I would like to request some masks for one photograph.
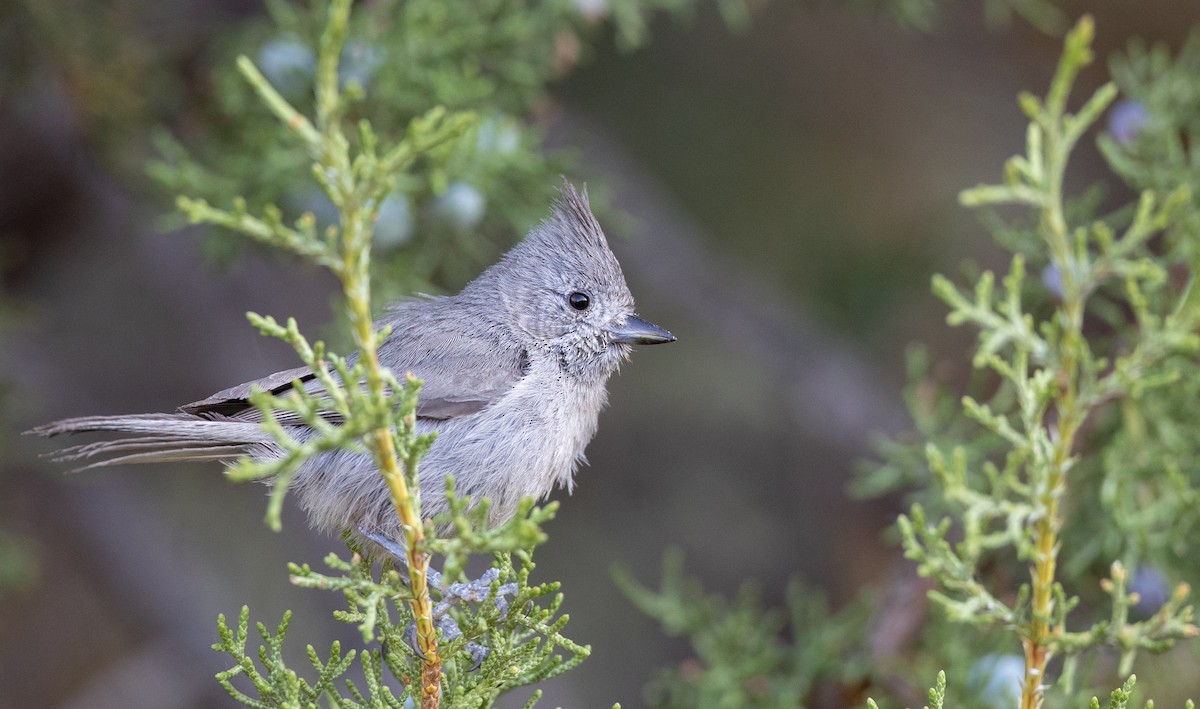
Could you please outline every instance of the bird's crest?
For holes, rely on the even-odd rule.
[[[601,228],[591,210],[585,183],[581,192],[564,177],[559,192],[559,198],[554,202],[552,216],[564,222],[571,232],[582,238],[590,246],[607,250],[608,244]]]

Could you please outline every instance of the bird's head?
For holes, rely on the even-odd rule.
[[[656,344],[675,341],[673,334],[636,316],[634,302],[621,269],[589,207],[586,191],[580,193],[566,180],[550,215],[475,282],[490,289],[508,320],[515,323],[519,335],[558,353],[566,371],[576,376],[604,378],[612,374],[636,344]]]

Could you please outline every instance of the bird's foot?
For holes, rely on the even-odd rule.
[[[481,576],[473,581],[452,583],[447,587],[441,586],[441,575],[431,568],[429,575],[430,582],[442,592],[443,599],[434,610],[435,616],[441,606],[448,610],[452,603],[483,602],[488,599],[493,585],[499,580],[500,569],[490,568]],[[517,594],[518,585],[513,582],[498,585],[493,602],[500,613],[501,620],[507,616],[509,609],[506,597]]]
[[[467,582],[456,582],[445,586],[440,571],[430,568],[427,573],[427,582],[441,594],[441,601],[434,606],[432,613],[433,624],[445,640],[455,640],[463,635],[462,630],[450,614],[450,610],[455,606],[466,608],[468,603],[481,603],[486,601],[492,593],[492,586],[499,578],[499,569],[489,568],[480,578]],[[401,568],[407,568],[407,556],[404,546],[376,532],[359,527],[358,531],[365,538],[376,544],[395,559]],[[507,597],[517,594],[518,587],[515,582],[498,585],[492,602],[499,611],[501,620],[508,615],[509,609]],[[474,641],[468,641],[463,647],[474,661],[469,671],[475,671],[480,667],[490,652],[487,647]],[[417,636],[415,622],[408,624],[403,634],[404,640],[423,661],[428,657],[421,651]]]

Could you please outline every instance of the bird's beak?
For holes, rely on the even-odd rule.
[[[634,316],[630,316],[623,325],[612,328],[610,332],[613,337],[613,342],[625,344],[658,344],[676,341],[677,338],[668,331],[660,327]]]

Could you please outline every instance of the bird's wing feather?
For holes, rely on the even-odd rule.
[[[465,331],[452,313],[441,313],[442,300],[405,302],[388,314],[394,331],[379,349],[380,362],[400,378],[408,371],[423,381],[416,414],[423,418],[444,420],[477,412],[508,391],[525,373],[527,364],[525,350],[501,344],[502,339],[483,331]],[[181,412],[202,415],[222,415],[246,421],[260,421],[260,416],[247,399],[255,388],[282,396],[299,380],[310,394],[319,395],[323,387],[307,366],[276,373],[226,389],[202,400],[180,407]],[[280,424],[299,423],[293,415],[281,414]],[[336,423],[340,419],[332,413],[327,418]]]
[[[471,414],[481,410],[508,391],[524,376],[527,364],[524,350],[504,352],[495,341],[475,334],[442,332],[422,337],[425,347],[419,348],[417,357],[406,352],[398,359],[390,362],[387,350],[381,351],[381,359],[398,377],[409,371],[423,382],[417,406],[417,416],[433,419],[448,419]]]
[[[433,419],[448,419],[477,412],[510,390],[527,372],[527,355],[512,337],[503,337],[487,328],[468,328],[463,326],[463,319],[450,298],[430,301],[408,301],[397,306],[389,315],[394,333],[380,346],[379,360],[400,378],[408,371],[423,381],[418,403],[417,416]]]
[[[279,372],[220,391],[202,400],[179,407],[181,413],[234,415],[249,407],[248,398],[253,390],[257,389],[277,394],[291,388],[295,381],[307,382],[313,380],[315,376],[309,367],[305,366]]]

